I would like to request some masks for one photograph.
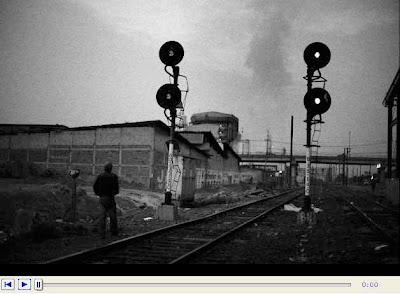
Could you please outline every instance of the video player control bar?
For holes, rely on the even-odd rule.
[[[321,287],[325,288],[326,287],[330,288],[333,287],[351,287],[351,283],[45,283],[44,286],[47,287]]]

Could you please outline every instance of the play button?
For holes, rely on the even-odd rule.
[[[18,290],[31,290],[31,279],[18,279]]]

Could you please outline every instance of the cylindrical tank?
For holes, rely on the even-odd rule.
[[[197,113],[192,115],[191,120],[192,125],[204,125],[209,127],[209,125],[216,125],[220,128],[220,124],[226,133],[224,137],[226,142],[231,142],[237,137],[238,133],[238,129],[239,121],[237,117],[231,114],[227,114],[218,112],[205,112],[201,113]],[[195,129],[199,130],[198,127]],[[208,130],[203,130],[206,131]]]

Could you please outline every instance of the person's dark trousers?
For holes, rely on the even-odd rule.
[[[108,214],[110,218],[110,230],[113,236],[118,234],[117,216],[116,213],[116,205],[114,197],[100,197],[101,210],[100,223],[100,232],[102,237],[104,238],[106,233],[106,221]]]

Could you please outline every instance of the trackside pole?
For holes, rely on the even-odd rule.
[[[298,223],[311,225],[316,223],[316,216],[315,212],[311,208],[310,183],[311,161],[311,122],[313,115],[307,110],[306,126],[307,124],[306,131],[307,129],[306,136],[306,162],[305,179],[304,202],[303,207],[298,214]],[[310,91],[312,87],[312,76],[314,71],[309,66],[307,69],[307,90]]]
[[[76,222],[76,204],[77,200],[76,189],[76,178],[73,178],[72,187],[72,206],[71,208],[72,212],[71,216],[72,220],[72,222]]]
[[[80,170],[78,169],[74,170],[70,170],[69,173],[70,177],[71,175],[72,181],[71,200],[71,213],[70,217],[72,222],[74,222],[76,221],[77,209],[77,199],[76,186],[77,188],[76,180],[80,173]]]
[[[181,92],[178,86],[179,68],[177,64],[181,61],[184,56],[184,50],[181,44],[175,41],[168,41],[162,45],[159,51],[159,55],[161,62],[165,64],[165,72],[174,79],[174,84],[165,84],[158,90],[156,95],[157,103],[164,109],[164,113],[168,109],[170,113],[170,118],[166,117],[171,121],[170,132],[170,138],[168,142],[168,156],[166,180],[165,191],[165,201],[157,209],[155,217],[164,220],[174,221],[177,217],[177,208],[172,202],[172,195],[173,161],[175,142],[174,138],[175,136],[175,122],[177,114],[176,109],[181,102]],[[166,70],[168,66],[172,67],[173,74]]]
[[[172,203],[172,180],[173,166],[174,144],[175,131],[176,123],[175,123],[177,112],[176,107],[170,108],[171,121],[170,134],[170,138],[168,146],[168,157],[166,181],[165,197],[164,202],[156,211],[156,217],[162,220],[175,221],[178,215],[177,211],[177,207]],[[179,66],[173,66],[174,81],[174,85],[178,86]]]
[[[172,182],[173,162],[173,158],[174,144],[173,144],[175,129],[176,109],[171,109],[171,123],[170,136],[168,154],[168,158],[167,177],[165,195],[165,204],[167,205],[171,205],[172,195]]]
[[[319,42],[315,42],[308,45],[304,51],[303,56],[304,60],[307,65],[307,76],[303,78],[307,79],[307,92],[304,98],[304,105],[307,111],[306,118],[307,131],[306,142],[306,160],[305,181],[304,204],[298,215],[298,223],[312,225],[316,223],[316,216],[311,204],[310,186],[311,152],[312,146],[319,147],[316,145],[311,145],[311,125],[313,124],[322,123],[321,114],[326,112],[329,108],[331,104],[331,99],[329,94],[325,89],[325,85],[326,79],[322,77],[319,69],[324,67],[329,63],[331,56],[330,49],[324,44]],[[323,87],[312,88],[312,82],[324,82]],[[312,120],[317,115],[319,114],[320,120]],[[314,76],[314,71],[318,71],[318,75]]]
[[[290,156],[289,173],[289,188],[292,188],[292,183],[294,175],[293,170],[293,116],[291,116],[291,132],[290,149]],[[294,187],[294,184],[293,185]]]
[[[311,159],[311,147],[306,147],[306,163],[305,182],[305,189],[304,204],[303,209],[307,210],[311,209],[311,205],[310,188],[310,179]]]

